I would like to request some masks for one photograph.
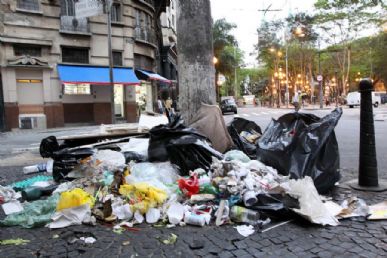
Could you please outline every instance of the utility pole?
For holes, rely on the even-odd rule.
[[[284,32],[285,48],[285,61],[286,69],[285,67],[286,79],[286,87],[285,96],[286,108],[290,107],[289,106],[289,88],[288,79],[289,81],[288,74],[288,46],[286,34],[286,28]]]
[[[116,120],[115,118],[114,89],[113,65],[112,48],[111,18],[111,14],[112,0],[104,0],[105,6],[105,10],[107,14],[107,20],[108,40],[108,48],[109,68],[109,76],[111,95],[111,100],[110,98],[111,106],[111,123],[115,125]]]
[[[237,78],[237,67],[235,64],[234,69],[234,90],[235,100],[237,103],[238,97],[238,93]],[[236,61],[236,44],[234,47],[234,58]]]
[[[323,96],[322,81],[323,79],[322,78],[318,78],[319,84],[319,93],[320,105],[320,109],[323,109]],[[318,68],[319,72],[318,72],[320,77],[322,77],[321,72],[321,67],[320,56],[321,52],[319,50],[318,55]]]

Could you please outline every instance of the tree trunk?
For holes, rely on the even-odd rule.
[[[179,0],[177,11],[177,43],[179,74],[179,104],[182,115],[188,125],[202,104],[200,103],[212,104],[216,104],[215,81],[215,71],[213,63],[212,22],[210,4],[210,0]]]

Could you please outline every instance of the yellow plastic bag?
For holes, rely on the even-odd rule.
[[[127,184],[121,185],[119,193],[129,199],[129,202],[132,206],[133,211],[139,210],[143,215],[147,212],[149,208],[153,208],[163,203],[167,198],[167,193],[160,189],[152,186],[146,183],[137,183],[129,185]]]
[[[91,209],[94,205],[95,200],[93,196],[83,190],[79,188],[72,189],[74,190],[63,192],[61,193],[60,198],[58,202],[56,210],[58,211],[69,208],[80,206],[88,203]]]

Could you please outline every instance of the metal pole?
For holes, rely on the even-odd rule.
[[[287,41],[285,41],[286,45],[285,54],[286,60],[285,58],[286,64],[286,91],[285,95],[286,94],[285,98],[286,104],[286,108],[290,107],[289,106],[289,88],[288,79],[289,81],[288,76],[288,46]]]
[[[111,18],[111,11],[112,1],[110,0],[105,0],[105,6],[107,15],[107,19],[108,39],[108,48],[109,68],[109,76],[111,91],[111,97],[110,101],[111,107],[111,121],[113,125],[116,121],[115,117],[115,113],[114,94],[114,88],[113,67],[112,47]]]
[[[237,91],[238,93],[237,80],[237,67],[235,63],[234,70],[234,91],[235,99],[236,103],[238,99],[238,95]],[[236,61],[236,46],[234,46],[234,58]]]
[[[384,182],[379,182],[378,177],[378,172],[376,155],[375,136],[373,112],[372,102],[372,98],[371,94],[373,90],[373,86],[370,79],[362,79],[359,84],[359,90],[361,94],[360,111],[360,136],[359,159],[359,167],[358,184],[350,185],[354,188],[359,190],[378,191],[383,191],[387,189],[387,184]]]

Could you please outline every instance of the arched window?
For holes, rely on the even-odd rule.
[[[64,16],[75,16],[75,0],[61,0],[61,15]]]

